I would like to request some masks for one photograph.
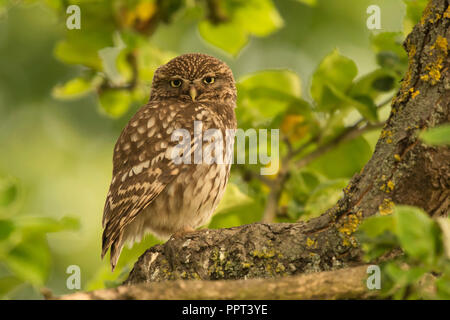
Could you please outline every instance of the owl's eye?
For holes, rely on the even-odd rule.
[[[215,79],[214,77],[208,76],[204,78],[203,81],[205,84],[210,84],[214,83]]]
[[[180,87],[182,83],[183,82],[179,79],[175,79],[170,81],[170,85],[175,88],[176,87]]]

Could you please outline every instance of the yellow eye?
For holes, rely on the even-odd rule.
[[[180,87],[182,83],[183,82],[179,79],[175,79],[170,81],[170,85],[175,88],[176,87]]]
[[[214,83],[215,79],[214,77],[208,76],[209,77],[205,77],[203,80],[204,83],[206,84],[210,84]]]

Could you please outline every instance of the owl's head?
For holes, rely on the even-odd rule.
[[[219,102],[235,106],[236,98],[236,89],[233,75],[229,67],[223,62],[216,58],[205,54],[195,53],[191,53],[178,56],[156,70],[153,79],[151,95],[149,100],[155,100],[176,99],[182,101],[200,101]]]

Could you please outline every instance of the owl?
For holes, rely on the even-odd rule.
[[[233,131],[236,127],[235,109],[237,96],[234,78],[230,69],[224,62],[205,54],[194,53],[178,56],[156,70],[153,78],[150,98],[147,104],[138,110],[122,131],[115,145],[113,159],[113,174],[103,213],[102,259],[110,248],[110,263],[113,271],[124,245],[140,241],[145,234],[150,233],[163,240],[174,234],[192,231],[208,222],[223,195],[230,173],[230,152],[233,148]],[[211,156],[204,160],[201,156],[203,151]],[[223,143],[224,148],[216,148],[221,139]],[[216,133],[208,136],[203,134],[210,132]],[[183,144],[179,141],[186,139]]]

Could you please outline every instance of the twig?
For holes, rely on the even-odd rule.
[[[258,174],[253,171],[249,169],[244,166],[238,166],[238,167],[240,170],[244,180],[247,181],[254,179],[258,180],[263,183],[269,187],[271,187],[274,185],[274,181],[269,179],[266,177],[262,175]]]
[[[309,154],[295,162],[295,167],[298,169],[303,167],[307,165],[311,162],[327,152],[331,149],[336,145],[344,141],[348,141],[357,137],[368,131],[380,128],[384,125],[384,122],[373,124],[368,124],[360,129],[359,125],[362,121],[360,120],[353,126],[347,129],[339,135],[334,138],[325,144],[319,147],[315,150]]]
[[[136,52],[132,52],[128,53],[127,57],[127,61],[131,67],[132,75],[130,82],[126,83],[122,85],[114,85],[112,84],[105,78],[99,89],[100,91],[107,90],[130,90],[130,91],[135,88],[138,82],[138,68],[137,63]]]
[[[278,206],[278,202],[286,181],[288,180],[292,159],[314,143],[315,143],[321,140],[320,134],[315,137],[298,148],[289,153],[283,158],[281,168],[277,178],[274,183],[267,197],[266,205],[264,211],[263,216],[261,221],[265,223],[272,222],[275,217]],[[295,162],[296,169],[300,169],[327,152],[333,148],[339,143],[356,138],[357,137],[370,130],[381,128],[384,124],[384,122],[373,124],[368,124],[361,128],[359,126],[366,121],[362,118],[351,127],[349,127],[336,137],[299,160]]]
[[[221,0],[206,0],[206,2],[208,9],[208,18],[211,22],[211,23],[216,25],[225,22],[229,20],[228,16],[226,14],[223,9],[221,5]]]

